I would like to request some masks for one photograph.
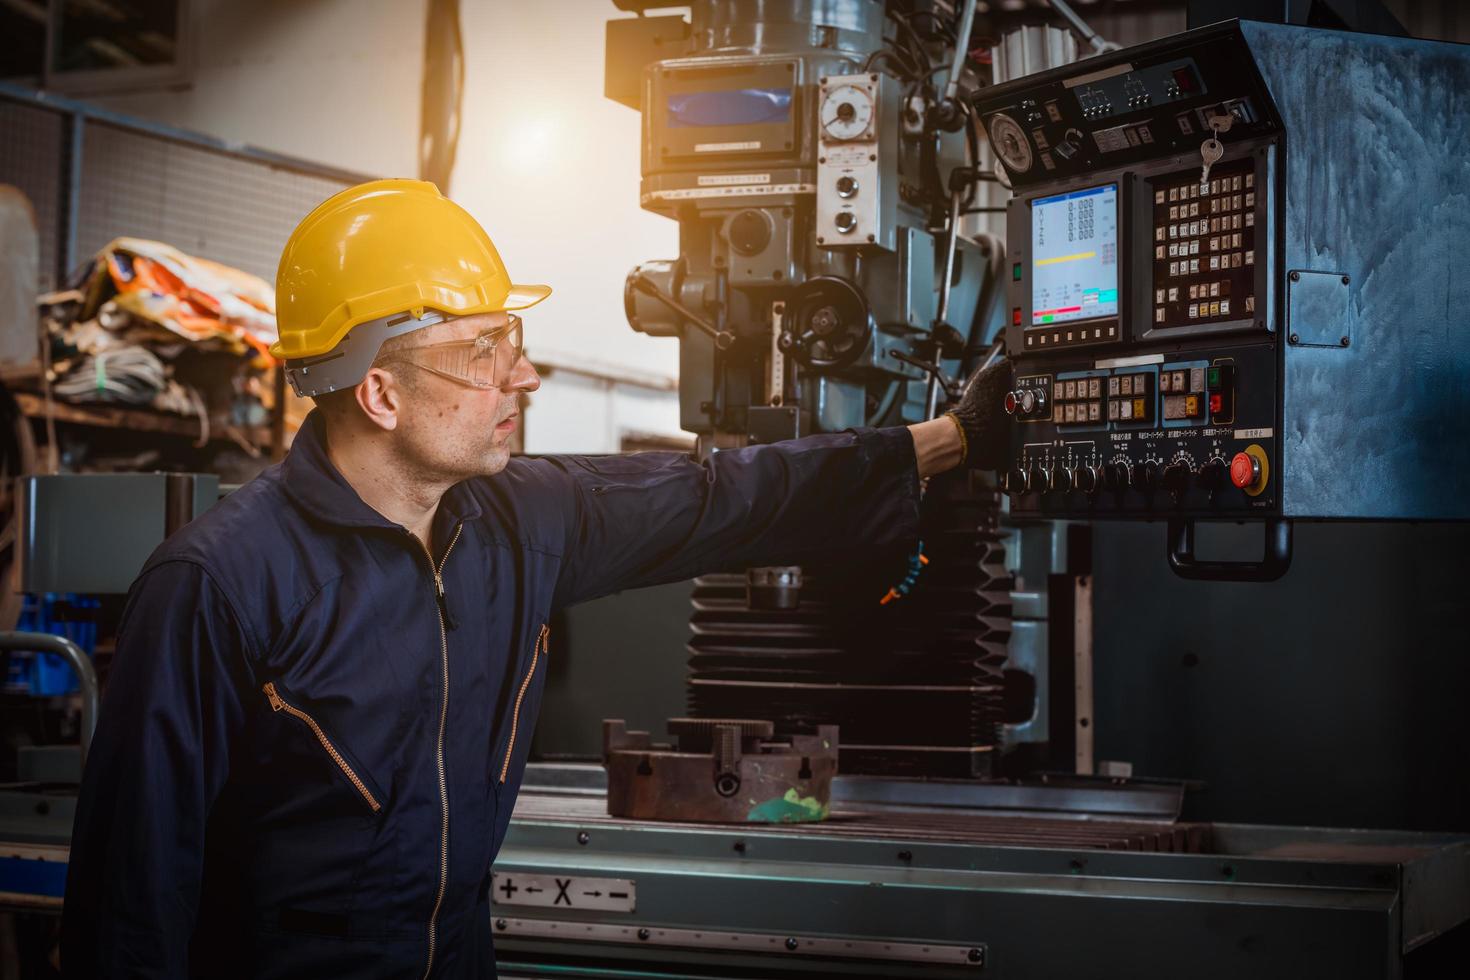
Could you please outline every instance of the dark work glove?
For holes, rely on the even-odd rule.
[[[964,467],[996,471],[1008,466],[1010,427],[1003,405],[1005,394],[1010,388],[1010,365],[1007,359],[999,359],[994,363],[971,377],[957,405],[948,412],[958,423],[965,445]]]

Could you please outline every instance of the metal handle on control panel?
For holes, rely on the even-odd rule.
[[[1289,569],[1292,553],[1292,522],[1284,518],[1267,519],[1264,523],[1265,545],[1263,558],[1259,561],[1199,561],[1194,554],[1194,519],[1175,518],[1169,520],[1167,531],[1168,562],[1172,570],[1180,577],[1193,580],[1220,581],[1265,582],[1278,580]]]

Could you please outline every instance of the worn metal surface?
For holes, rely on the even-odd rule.
[[[840,822],[788,827],[712,827],[611,819],[582,768],[552,767],[541,782],[560,784],[559,792],[524,791],[496,867],[497,875],[628,882],[637,889],[637,906],[626,911],[516,908],[521,925],[497,934],[497,952],[507,974],[556,972],[595,965],[602,976],[639,969],[724,972],[944,978],[965,966],[850,958],[849,941],[984,949],[985,977],[1273,978],[1402,976],[1403,955],[1467,919],[1469,840],[1455,835],[1238,825],[1205,825],[1210,853],[1109,849],[1082,840],[1049,846],[942,839],[919,815],[875,814],[868,826],[910,829],[906,836],[842,831]],[[39,843],[0,843],[0,907],[59,910],[70,799],[33,793],[0,792],[0,839]],[[673,940],[702,937],[784,937],[773,952],[719,942],[654,944],[636,937],[662,929]],[[1077,836],[1105,829],[1094,821],[1009,821],[1015,826],[1071,823]],[[833,944],[808,956],[792,957],[784,938]],[[940,824],[964,832],[964,823],[989,823],[982,815],[951,813]]]
[[[1212,853],[1106,850],[1080,844],[1047,846],[943,840],[919,815],[888,815],[872,820],[873,833],[845,833],[840,822],[785,828],[711,828],[608,820],[595,798],[523,792],[498,870],[608,875],[637,881],[639,898],[637,915],[608,917],[547,913],[553,922],[575,922],[590,938],[558,925],[556,941],[506,930],[496,941],[506,963],[586,963],[668,969],[701,967],[840,972],[844,975],[947,976],[939,967],[853,964],[835,957],[806,965],[723,949],[649,949],[596,934],[600,927],[666,929],[946,944],[985,943],[987,977],[1397,977],[1426,901],[1450,910],[1425,936],[1465,919],[1460,906],[1470,882],[1448,889],[1434,867],[1463,865],[1465,839],[1452,836],[1307,828],[1226,826],[1209,835]],[[880,831],[888,820],[908,836],[890,839]]]
[[[1352,330],[1352,311],[1350,301],[1350,278],[1338,271],[1289,270],[1287,278],[1287,318],[1285,332],[1291,345],[1323,346],[1336,348],[1350,346]]]
[[[1460,101],[1470,84],[1470,49],[1459,45],[1246,22],[1240,27],[1285,125],[1283,269],[1345,274],[1350,277],[1348,306],[1354,329],[1349,347],[1286,345],[1283,385],[1283,510],[1286,516],[1441,519],[1470,517],[1470,416],[1460,409],[1470,369],[1470,278],[1461,273],[1464,244],[1470,237],[1470,117]]]
[[[773,739],[770,721],[725,719],[670,719],[669,732],[678,738],[678,747],[654,743],[647,732],[628,731],[623,720],[604,720],[604,763],[607,773],[606,813],[615,817],[654,820],[741,823],[803,823],[828,818],[832,779],[837,770],[838,730],[833,726],[819,726],[815,734]]]
[[[1176,822],[1182,810],[1185,785],[1175,780],[1118,780],[1062,774],[1042,774],[1024,782],[1001,782],[839,775],[832,781],[832,799],[839,809],[877,812],[886,810],[955,812],[962,810],[972,815],[1039,816],[1081,820],[1101,819],[1127,823]],[[526,791],[554,795],[600,798],[606,794],[606,774],[600,765],[535,762],[528,764],[522,784]]]
[[[800,959],[818,958],[822,960],[853,959],[940,964],[966,967],[976,972],[984,966],[984,945],[946,945],[927,943],[911,943],[776,933],[733,932],[703,929],[640,928],[632,925],[587,923],[583,921],[495,917],[494,927],[498,936],[521,937],[561,940],[571,937],[580,942],[594,942],[653,947],[712,948],[743,953],[755,952]]]
[[[1208,827],[1197,824],[1134,823],[1023,816],[982,816],[963,811],[946,812],[914,809],[877,811],[839,805],[813,830],[837,838],[855,838],[922,843],[949,843],[981,845],[1197,853],[1208,849]],[[569,820],[588,825],[631,827],[628,819],[610,815],[600,799],[581,797],[568,798],[527,793],[518,800],[516,817],[531,820]],[[743,825],[740,832],[754,834],[782,834],[784,826]],[[667,820],[669,826],[693,827],[695,820]]]

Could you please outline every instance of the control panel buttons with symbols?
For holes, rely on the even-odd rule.
[[[1059,425],[1100,424],[1106,421],[1103,405],[1105,379],[1101,377],[1085,377],[1072,379],[1058,379],[1055,384],[1052,422]]]
[[[1126,373],[1112,376],[1107,379],[1107,420],[1111,422],[1130,423],[1153,423],[1154,417],[1153,373]]]
[[[1202,184],[1198,169],[1157,178],[1153,183],[1153,279],[1151,328],[1171,328],[1211,322],[1226,322],[1252,316],[1255,310],[1255,247],[1256,201],[1254,161],[1246,159],[1216,166]]]

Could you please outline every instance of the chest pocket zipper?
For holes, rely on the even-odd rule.
[[[513,707],[511,731],[499,779],[501,785],[506,782],[516,741],[520,710],[525,696],[533,678],[541,656],[546,653],[549,636],[549,627],[543,624],[534,648],[532,660],[518,691]]]
[[[262,687],[274,712],[284,712],[298,719],[308,726],[324,750],[355,788],[374,812],[381,811],[381,805],[315,720],[310,715],[288,703],[278,694],[274,683],[268,682]]]

